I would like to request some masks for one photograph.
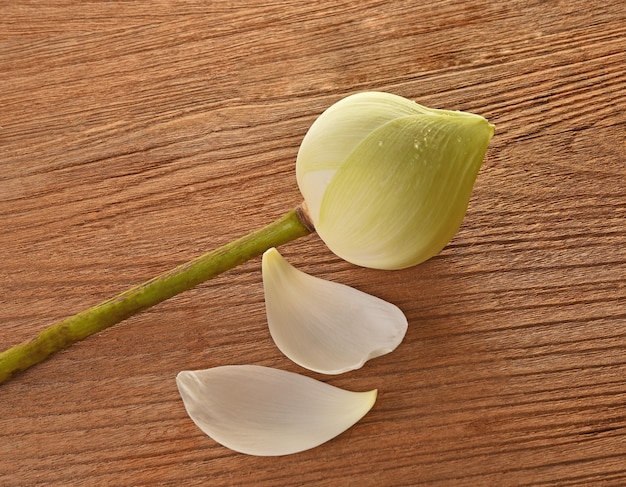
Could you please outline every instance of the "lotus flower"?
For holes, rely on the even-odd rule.
[[[297,155],[296,176],[310,219],[320,237],[336,255],[354,264],[377,269],[399,269],[415,265],[435,255],[450,241],[462,222],[474,183],[495,127],[481,116],[462,112],[426,108],[400,96],[377,92],[367,92],[348,96],[330,107],[315,121],[304,138]]]
[[[472,188],[495,127],[478,115],[426,108],[401,97],[384,93],[370,92],[349,96],[329,108],[316,120],[302,142],[296,162],[296,174],[308,220],[303,218],[300,209],[293,209],[273,223],[50,326],[37,335],[0,353],[0,384],[64,348],[213,277],[274,247],[311,233],[310,222],[331,251],[353,264],[380,269],[399,269],[418,264],[439,252],[457,232],[466,211]],[[176,382],[188,413],[198,426],[217,441],[234,450],[257,455],[280,455],[298,452],[319,445],[349,428],[368,412],[376,400],[377,391],[350,392],[289,372],[250,365],[220,367],[202,371],[181,371]],[[264,260],[264,282],[268,298],[267,307],[271,333],[279,348],[299,364],[321,372],[338,373],[360,367],[366,360],[395,349],[407,330],[406,318],[397,307],[349,287],[311,277],[290,266],[275,250],[267,251]],[[290,329],[290,323],[296,321],[297,328]]]

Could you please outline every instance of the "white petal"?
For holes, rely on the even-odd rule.
[[[295,269],[273,248],[263,254],[262,266],[267,316],[271,335],[279,349],[294,362],[313,371],[330,374],[336,374],[360,368],[367,360],[390,352],[400,344],[407,330],[407,320],[401,310],[392,304],[348,286],[314,277]]]
[[[369,411],[375,402],[377,391],[361,392],[350,392],[295,373],[255,365],[221,366],[205,370],[180,372],[175,380],[189,415],[198,427],[217,442],[233,450],[251,455],[270,456],[290,454],[315,447],[335,437],[353,425]]]

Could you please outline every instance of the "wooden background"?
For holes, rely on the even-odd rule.
[[[308,127],[325,108],[347,94],[367,90],[386,90],[434,107],[468,110],[485,116],[498,126],[460,232],[440,255],[413,269],[389,273],[358,268],[335,258],[314,235],[281,248],[290,262],[311,274],[348,284],[398,304],[411,323],[405,341],[394,353],[372,361],[361,370],[330,378],[307,372],[285,359],[272,343],[266,326],[259,258],[83,342],[0,387],[0,486],[164,485],[181,486],[401,486],[626,485],[626,159],[625,154],[626,62],[626,8],[622,1],[351,0],[263,1],[50,1],[3,0],[0,9],[0,348],[25,340],[47,325],[269,222],[300,202],[293,168],[298,146]],[[233,453],[204,436],[187,417],[173,380],[178,371],[241,363],[260,364],[303,373],[350,390],[380,389],[374,409],[351,430],[318,448],[289,457],[259,458]]]

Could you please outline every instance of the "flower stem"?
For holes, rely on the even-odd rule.
[[[288,212],[279,219],[263,228],[196,258],[86,310],[49,326],[32,339],[16,345],[0,353],[0,384],[56,353],[85,338],[101,331],[169,298],[174,296],[262,254],[267,249],[278,246],[309,234],[313,231],[299,207]]]

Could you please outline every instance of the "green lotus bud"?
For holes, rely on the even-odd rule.
[[[348,96],[330,107],[316,120],[304,138],[297,157],[296,176],[309,216],[320,237],[335,254],[354,264],[377,269],[398,269],[415,265],[437,254],[452,238],[460,226],[466,211],[474,182],[495,129],[484,117],[468,113],[426,108],[399,96],[377,92],[367,92]]]

